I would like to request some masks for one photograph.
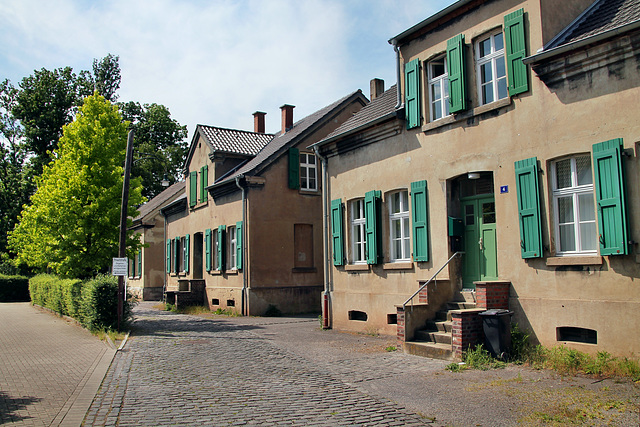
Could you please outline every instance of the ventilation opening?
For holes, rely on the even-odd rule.
[[[212,305],[216,305],[216,306],[220,304],[219,301],[219,299],[212,299]]]
[[[397,314],[388,314],[387,317],[387,324],[397,324]]]
[[[353,310],[348,312],[349,320],[366,321],[367,321],[368,317],[367,313],[360,311]]]
[[[235,300],[229,299],[231,300],[227,300],[227,306],[230,307],[235,307]]]
[[[592,344],[597,344],[597,331],[589,329],[576,327],[557,327],[557,341],[563,341],[574,342]]]

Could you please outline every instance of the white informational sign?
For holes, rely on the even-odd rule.
[[[112,275],[117,276],[122,276],[127,277],[128,273],[128,258],[113,258],[112,261]]]

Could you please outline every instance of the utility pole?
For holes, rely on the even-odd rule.
[[[120,224],[119,249],[119,258],[126,258],[126,245],[127,227],[129,188],[129,184],[132,162],[134,131],[130,130],[128,134],[127,147],[124,170],[122,197]],[[117,309],[117,327],[120,331],[123,319],[124,297],[124,276],[118,276]]]

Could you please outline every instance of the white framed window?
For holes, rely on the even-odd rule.
[[[228,249],[227,254],[227,270],[237,270],[237,235],[235,226],[231,226],[227,228]]]
[[[551,163],[551,171],[553,203],[553,213],[555,225],[555,251],[557,255],[572,255],[597,254],[598,243],[597,238],[595,209],[593,180],[591,168],[591,157],[587,154],[558,160]]]
[[[431,121],[438,120],[449,115],[449,92],[448,73],[446,57],[442,56],[429,62],[427,66],[427,73],[430,108],[430,115]]]
[[[487,104],[508,97],[506,70],[503,33],[499,32],[481,39],[476,42],[476,62],[477,74],[478,94],[481,105]]]
[[[390,240],[390,261],[406,261],[410,260],[410,225],[409,216],[408,191],[405,190],[389,194],[389,218]]]
[[[314,154],[310,153],[300,153],[300,187],[302,190],[313,191],[317,191],[317,167],[316,158]]]
[[[214,229],[211,235],[212,242],[211,245],[211,249],[212,249],[210,254],[211,258],[211,267],[212,271],[220,270],[219,260],[218,256],[219,252],[219,244],[218,233],[216,229]]]
[[[350,202],[350,218],[351,240],[352,263],[357,264],[362,264],[366,263],[366,248],[365,225],[365,220],[364,199],[359,199]]]
[[[186,244],[186,238],[187,237],[184,236],[180,237],[180,245],[181,257],[180,272],[185,272],[187,268],[188,258],[187,259],[188,248]]]

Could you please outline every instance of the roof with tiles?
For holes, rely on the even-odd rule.
[[[274,135],[270,134],[261,133],[203,125],[197,125],[197,131],[200,130],[200,134],[205,138],[213,151],[238,154],[249,156],[254,156],[268,144],[273,139]]]
[[[141,222],[148,218],[146,217],[162,207],[174,197],[179,194],[184,193],[185,185],[185,181],[180,181],[171,185],[155,197],[143,205],[139,209],[139,215],[134,220],[134,222]]]
[[[397,85],[393,85],[381,95],[372,101],[317,144],[319,145],[326,141],[335,139],[342,135],[348,134],[369,124],[387,115],[395,112],[395,107],[397,103]]]
[[[544,49],[547,50],[567,44],[580,41],[624,26],[635,22],[640,21],[640,0],[597,0],[579,17]]]
[[[259,173],[266,167],[280,154],[286,149],[298,142],[300,139],[306,137],[308,132],[317,124],[321,124],[325,118],[336,109],[346,103],[359,98],[365,104],[367,100],[359,89],[358,90],[296,122],[290,130],[284,133],[280,132],[252,159],[240,167],[233,173],[219,179],[213,186],[217,186],[232,181],[238,176],[253,173]]]

